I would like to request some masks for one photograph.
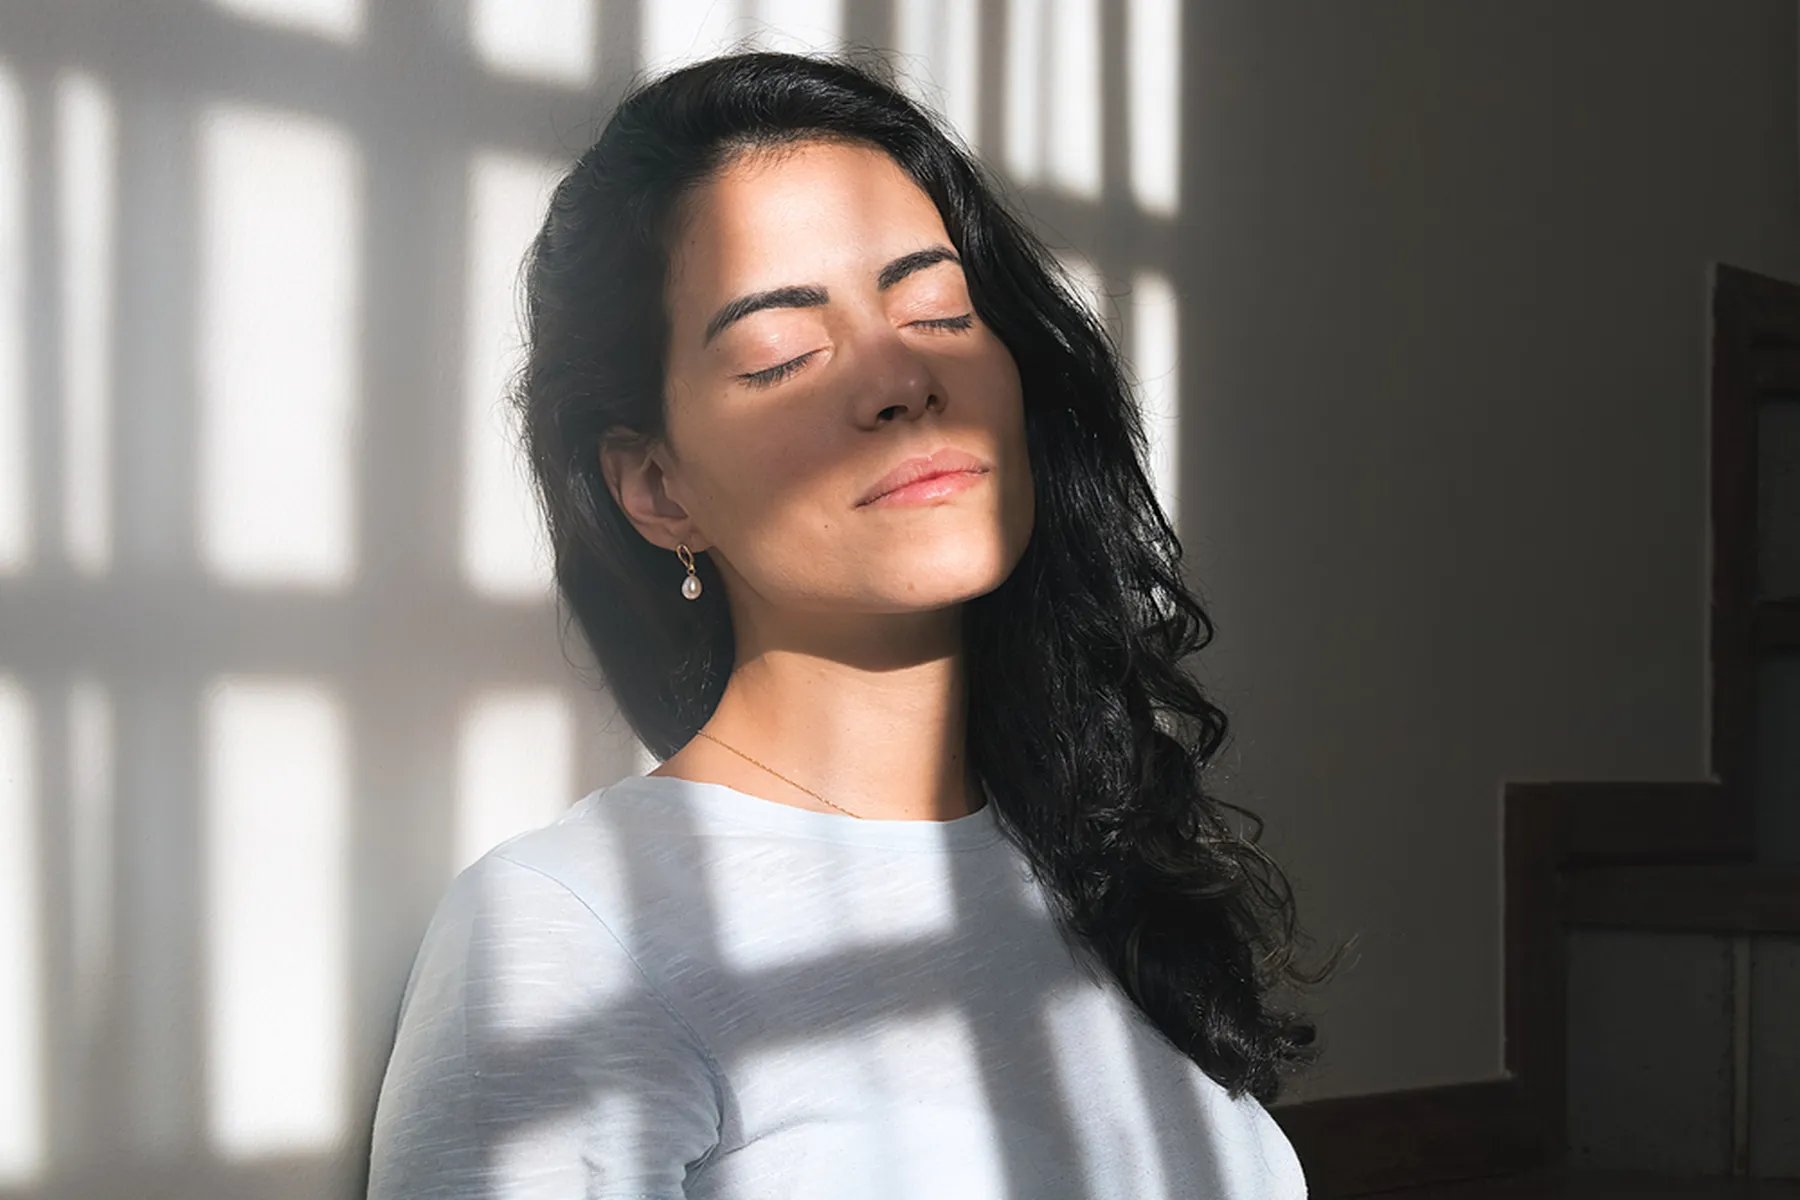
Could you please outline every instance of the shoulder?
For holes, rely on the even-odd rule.
[[[516,835],[489,850],[457,874],[438,900],[425,930],[407,995],[448,984],[465,990],[471,978],[556,972],[572,960],[595,964],[616,953],[614,930],[626,924],[626,864],[631,857],[632,823],[612,820],[604,807],[608,790],[603,788],[581,799],[553,824]]]
[[[659,853],[660,835],[654,813],[648,813],[625,792],[608,786],[586,795],[551,824],[515,835],[492,848],[458,874],[446,897],[446,905],[494,917],[547,906],[588,912],[599,921],[611,921],[624,913],[632,865]]]
[[[661,841],[652,815],[628,811],[630,804],[613,806],[605,788],[580,800],[556,823],[514,836],[488,851],[458,874],[438,903],[422,939],[402,1004],[403,1019],[454,1014],[468,1032],[485,1025],[505,1026],[546,1020],[553,1010],[568,1016],[639,993],[657,1004],[666,1004],[663,981],[652,979],[641,964],[647,924],[641,901],[634,894],[634,875],[644,869],[640,857]]]

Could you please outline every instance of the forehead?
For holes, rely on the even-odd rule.
[[[925,192],[883,151],[858,144],[809,142],[743,154],[690,194],[670,255],[670,301],[679,312],[684,300],[698,304],[752,289],[823,282],[827,275],[866,274],[871,287],[879,266],[928,242],[949,242],[941,217]]]

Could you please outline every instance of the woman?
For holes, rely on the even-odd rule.
[[[1179,666],[1212,632],[1179,572],[1180,547],[1145,478],[1143,437],[1111,344],[973,164],[923,112],[870,72],[832,61],[758,52],[705,61],[634,91],[558,187],[526,265],[528,355],[516,389],[549,522],[559,588],[630,725],[662,765],[594,792],[553,826],[512,839],[462,874],[439,907],[414,967],[375,1123],[372,1197],[1187,1197],[1296,1200],[1306,1188],[1292,1149],[1263,1106],[1312,1054],[1313,1028],[1266,1002],[1276,983],[1319,983],[1293,966],[1294,904],[1280,869],[1228,824],[1199,781],[1226,722]]]

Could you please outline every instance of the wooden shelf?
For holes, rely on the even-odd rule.
[[[1758,650],[1765,654],[1800,654],[1800,597],[1759,602],[1754,609],[1754,633]]]
[[[1719,863],[1712,864],[1585,867],[1564,870],[1561,879],[1561,905],[1564,922],[1571,925],[1700,932],[1800,934],[1800,865]]]

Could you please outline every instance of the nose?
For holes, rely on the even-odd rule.
[[[927,359],[909,346],[899,333],[884,324],[864,341],[860,351],[864,360],[856,402],[856,414],[859,424],[870,427],[919,417],[930,411],[943,409],[945,402],[941,383],[935,376]]]

